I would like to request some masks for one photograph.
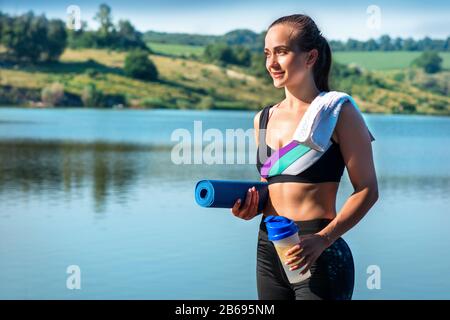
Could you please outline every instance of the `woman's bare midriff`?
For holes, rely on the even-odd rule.
[[[274,215],[284,216],[295,221],[300,221],[318,219],[334,219],[336,216],[336,209],[335,205],[339,182],[310,183],[288,182],[282,182],[280,183],[274,183],[269,185],[269,195],[268,200],[263,211],[263,216]],[[287,134],[283,137],[291,137],[295,128],[295,124],[298,120],[294,121],[289,117],[286,119],[282,119],[277,123],[283,123],[284,129],[289,128]],[[336,131],[333,131],[332,136],[335,142],[339,144],[339,140]],[[286,144],[287,139],[283,139],[283,143],[273,144],[274,145],[282,146]],[[268,145],[272,145],[271,136],[267,136]],[[279,132],[281,128],[276,128],[275,132]],[[271,125],[275,122],[272,120]]]
[[[269,198],[263,210],[263,216],[274,215],[278,215],[283,216],[295,221],[300,221],[318,219],[334,219],[336,215],[336,211],[335,204],[339,183],[335,182],[311,183],[285,182],[280,183],[274,183],[269,185]]]

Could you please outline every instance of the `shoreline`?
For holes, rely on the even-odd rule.
[[[19,109],[42,110],[96,110],[109,111],[107,110],[122,111],[128,110],[133,111],[161,111],[165,110],[178,111],[199,111],[203,112],[214,111],[258,111],[261,109],[239,108],[213,108],[209,109],[191,108],[157,108],[135,107],[137,106],[129,107],[91,107],[69,106],[34,106],[12,105],[0,105],[0,109]],[[413,113],[409,112],[386,113],[380,112],[371,112],[366,110],[361,112],[364,114],[373,115],[384,115],[388,116],[391,115],[414,116],[425,116],[446,117],[450,117],[450,109],[448,113],[423,113],[417,112]],[[0,125],[1,123],[4,121],[0,121]]]

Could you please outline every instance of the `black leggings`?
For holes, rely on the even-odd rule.
[[[258,299],[265,300],[350,300],[353,294],[354,280],[354,265],[351,251],[346,242],[341,238],[337,239],[330,247],[326,249],[311,267],[311,277],[301,282],[293,284],[289,283],[288,279],[273,244],[268,238],[263,215],[258,236],[257,255],[257,281]],[[317,220],[299,221],[294,221],[299,227],[299,235],[304,235],[318,232],[326,226],[331,220],[327,219],[315,219]]]

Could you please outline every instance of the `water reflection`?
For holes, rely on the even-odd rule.
[[[125,203],[131,199],[133,192],[138,189],[144,190],[150,186],[156,186],[164,182],[177,188],[195,183],[198,179],[232,179],[259,180],[254,165],[175,165],[170,160],[171,145],[153,146],[141,144],[96,142],[86,143],[67,141],[22,140],[7,140],[0,142],[0,196],[6,198],[38,195],[51,196],[66,195],[66,199],[75,195],[90,195],[95,212],[105,212],[108,201],[115,203]],[[384,199],[394,198],[401,199],[417,197],[446,199],[450,196],[450,176],[435,177],[415,175],[394,175],[386,173],[379,175],[380,193]],[[341,188],[351,190],[350,182],[344,178]]]
[[[0,195],[8,197],[11,191],[17,191],[27,194],[43,194],[51,192],[75,193],[85,188],[91,189],[96,211],[103,211],[109,196],[114,194],[123,195],[117,199],[123,199],[129,192],[130,187],[142,178],[141,173],[152,174],[153,169],[156,173],[160,169],[155,165],[157,156],[167,152],[164,147],[123,143],[106,143],[100,142],[86,143],[30,140],[0,141]]]

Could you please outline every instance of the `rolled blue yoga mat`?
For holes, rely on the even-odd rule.
[[[268,186],[267,182],[251,181],[214,180],[201,180],[197,182],[195,189],[195,199],[198,204],[203,207],[226,208],[232,208],[237,199],[240,198],[243,205],[245,200],[248,189],[254,186],[258,190],[259,194],[258,213],[262,211],[267,200],[268,194]]]

